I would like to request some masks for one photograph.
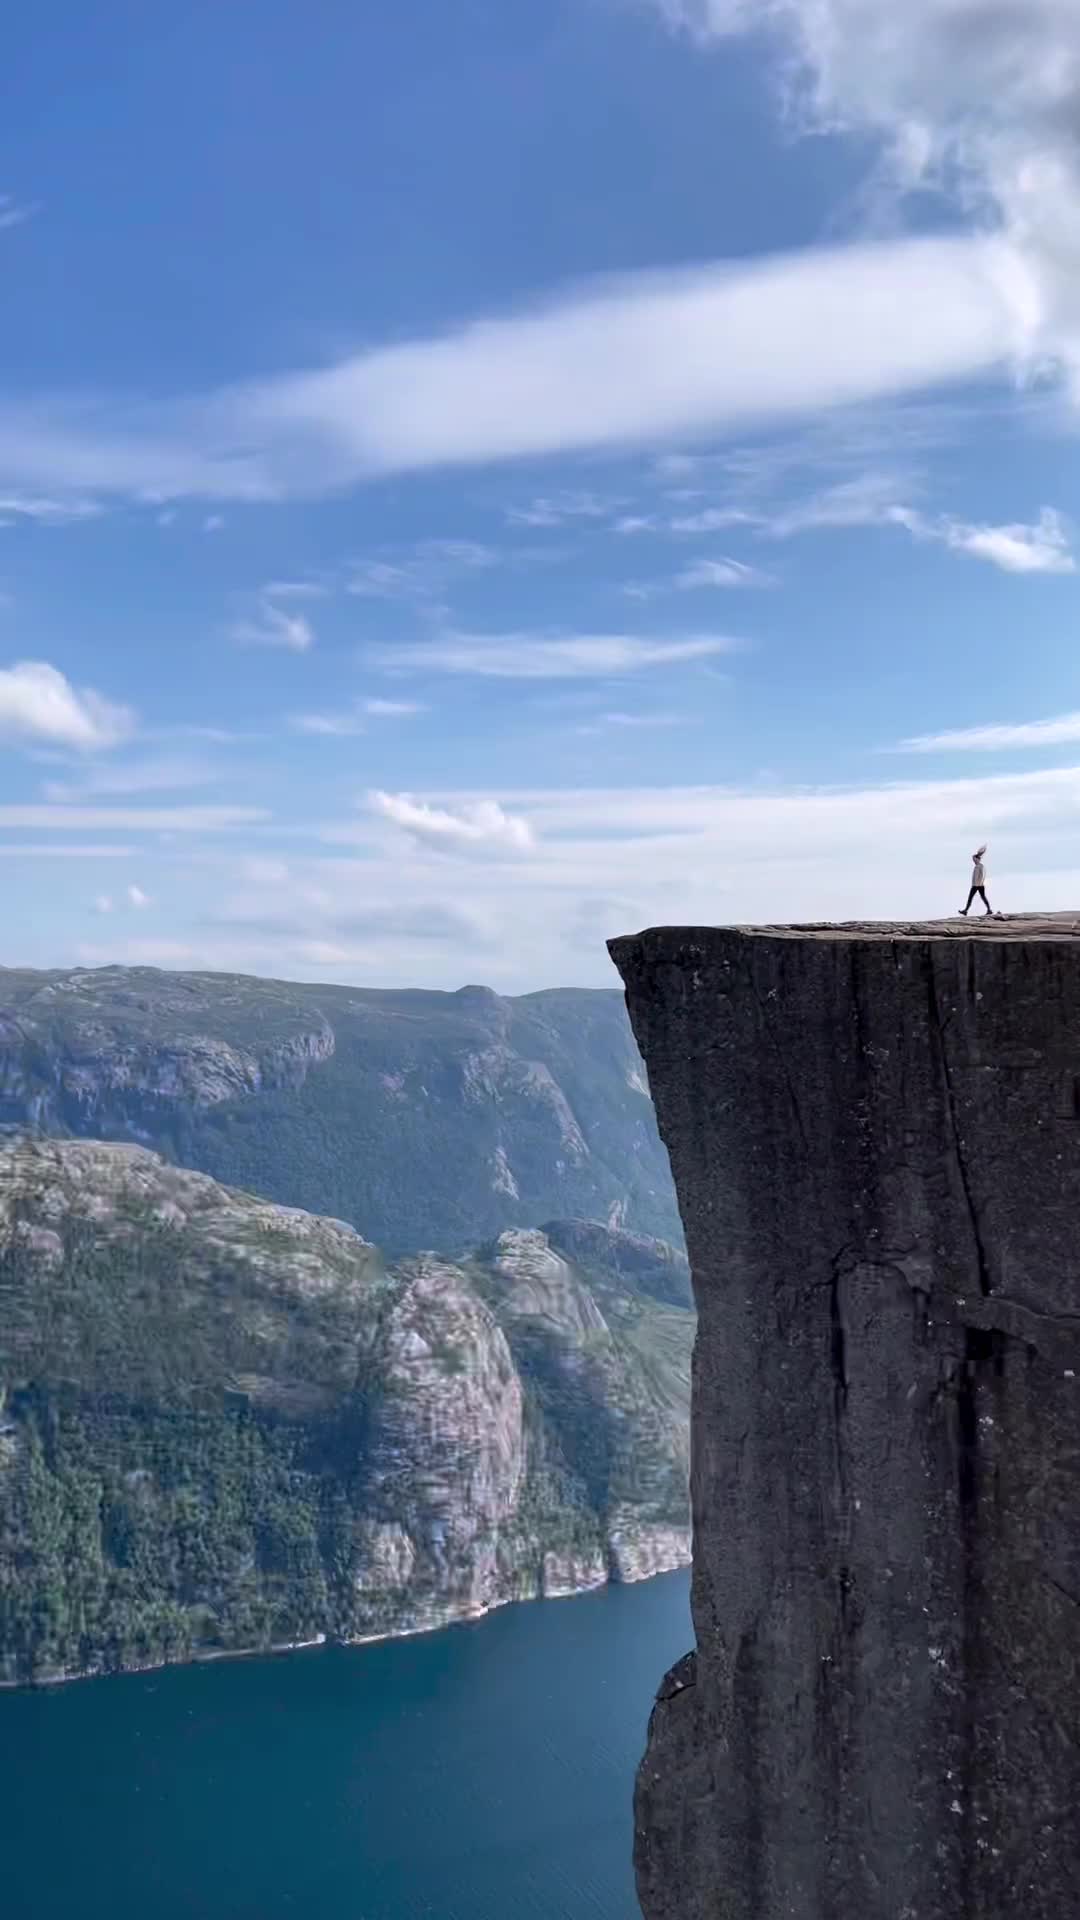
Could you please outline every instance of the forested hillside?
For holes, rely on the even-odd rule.
[[[327,1636],[345,1640],[416,1629],[476,1614],[505,1600],[645,1574],[686,1561],[689,1362],[693,1329],[685,1257],[665,1245],[576,1222],[502,1233],[470,1256],[385,1259],[350,1227],[234,1191],[135,1146],[14,1138],[0,1144],[0,1678],[15,1680],[116,1668]]]
[[[176,1161],[284,1203],[345,1219],[392,1253],[436,1247],[458,1252],[509,1227],[578,1216],[681,1242],[676,1203],[640,1060],[618,991],[555,990],[507,1000],[479,986],[452,993],[374,991],[142,969],[107,968],[62,972],[0,971],[0,1123],[62,1135],[138,1141]]]

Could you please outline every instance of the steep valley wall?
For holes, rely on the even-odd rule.
[[[1049,920],[947,935],[942,928],[660,929],[612,942],[677,1185],[700,1316],[692,1391],[695,1649],[661,1685],[636,1793],[636,1866],[646,1920],[1063,1920],[1080,1909],[1080,1043],[1080,943],[1069,924]]]

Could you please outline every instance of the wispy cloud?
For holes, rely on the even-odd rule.
[[[713,507],[674,517],[667,523],[670,531],[681,534],[701,534],[730,529],[734,526],[752,524],[755,517],[744,509],[724,507]],[[643,522],[639,526],[653,529],[660,523],[655,520],[647,523]],[[637,531],[638,527],[631,529]]]
[[[726,557],[720,560],[702,559],[676,574],[673,584],[679,590],[742,588],[769,584],[770,577],[759,569]]]
[[[136,883],[132,883],[127,886],[126,895],[129,904],[136,910],[144,910],[152,904],[150,897]]]
[[[627,582],[622,589],[624,596],[641,601],[654,600],[672,592],[743,589],[773,585],[776,579],[769,573],[726,556],[721,559],[702,558],[669,577],[640,582]]]
[[[0,489],[16,492],[134,497],[163,506],[185,495],[218,502],[326,492],[375,475],[584,450],[682,442],[978,379],[1039,375],[1080,381],[1080,297],[1075,266],[1080,217],[1078,22],[1073,0],[791,0],[655,0],[669,21],[704,41],[766,29],[776,47],[790,125],[855,135],[876,156],[877,184],[938,194],[951,217],[937,234],[630,276],[559,290],[522,311],[481,315],[460,327],[170,401],[14,395],[0,405]]]
[[[941,539],[952,549],[987,561],[1004,571],[1020,574],[1073,574],[1077,570],[1064,520],[1056,510],[1044,507],[1036,524],[975,525],[946,520],[938,528],[921,526],[919,530]]]
[[[296,596],[287,591],[285,597],[286,605],[279,605],[272,586],[263,589],[258,597],[255,611],[251,615],[239,617],[230,627],[230,636],[236,645],[275,648],[301,653],[310,650],[315,644],[315,630],[307,616],[289,608],[288,602]]]
[[[576,520],[604,520],[621,505],[618,499],[586,491],[564,490],[553,494],[535,497],[529,504],[508,507],[505,516],[507,523],[514,526],[537,528],[561,527]]]
[[[427,710],[423,702],[371,697],[350,702],[343,707],[329,712],[299,713],[290,716],[290,724],[297,731],[314,736],[333,737],[354,737],[366,733],[368,719],[376,720],[414,717]]]
[[[498,802],[489,798],[464,803],[456,808],[440,807],[408,795],[375,791],[369,796],[372,810],[427,846],[461,852],[498,850],[520,852],[530,850],[534,841],[533,829],[524,817],[507,813]]]
[[[351,564],[345,583],[346,592],[357,596],[391,600],[425,600],[444,593],[452,581],[464,575],[488,570],[496,566],[501,557],[496,549],[479,542],[450,539],[428,539],[406,552],[396,552],[392,558],[385,554],[355,561]]]
[[[614,711],[599,715],[595,720],[581,725],[574,730],[581,736],[595,736],[610,730],[667,729],[685,726],[688,722],[687,716],[679,713],[660,711],[637,713]]]
[[[20,519],[26,519],[44,524],[60,525],[78,522],[97,517],[102,511],[101,503],[73,496],[68,498],[51,498],[39,495],[9,492],[0,494],[0,524]]]
[[[633,513],[617,517],[611,524],[610,531],[620,536],[628,536],[657,531],[663,524],[659,516],[652,514]]]
[[[169,793],[211,784],[221,776],[205,762],[162,758],[133,760],[98,764],[79,771],[78,778],[72,781],[48,781],[42,789],[45,798],[54,803],[68,804],[96,796],[125,796],[148,793]]]
[[[327,712],[299,712],[289,716],[289,724],[296,732],[314,737],[335,738],[348,738],[360,736],[367,731],[362,708],[353,703],[340,709]]]
[[[666,530],[681,536],[739,524],[760,537],[782,542],[808,533],[866,528],[898,528],[919,540],[938,542],[956,552],[983,559],[1007,572],[1070,574],[1076,571],[1067,524],[1059,511],[1044,505],[1035,523],[1013,522],[999,525],[966,521],[948,514],[931,514],[910,503],[913,484],[910,475],[871,470],[812,490],[800,497],[743,508],[717,507],[670,518]],[[750,579],[695,579],[695,568],[679,576],[678,585],[724,585],[751,584]],[[729,560],[719,566],[739,566]]]
[[[256,859],[244,840],[207,850],[183,842],[175,856],[185,872],[185,899],[199,871],[207,875],[201,913],[157,944],[143,936],[150,916],[120,910],[125,885],[103,882],[118,908],[102,928],[109,941],[83,950],[81,958],[200,966],[302,979],[318,976],[380,985],[393,978],[436,987],[477,978],[513,993],[553,982],[612,985],[603,936],[645,925],[951,914],[964,898],[971,847],[989,841],[997,904],[1010,911],[1072,909],[1080,892],[1076,824],[1080,803],[1080,764],[1021,771],[878,780],[853,785],[785,784],[773,775],[739,784],[431,789],[409,793],[407,822],[368,808],[320,824],[292,841],[287,862],[272,848]],[[525,822],[534,836],[528,849],[473,838],[467,846],[437,820],[470,823],[488,805]]]
[[[370,716],[380,718],[412,717],[426,711],[424,704],[416,701],[400,700],[373,697],[363,700],[363,710]]]
[[[904,477],[887,471],[869,471],[815,490],[772,511],[765,511],[744,516],[772,538],[783,540],[808,532],[906,524],[911,514]]]
[[[265,809],[240,806],[205,806],[142,808],[12,803],[0,805],[0,829],[75,831],[110,831],[176,833],[221,832],[267,821],[270,817]]]
[[[42,661],[24,661],[0,670],[0,735],[9,739],[49,743],[88,752],[100,751],[119,744],[133,733],[136,719],[131,709],[112,701],[90,688],[76,689],[58,669]]]
[[[1080,207],[1080,151],[1077,110],[1080,99],[1080,23],[1072,0],[909,0],[902,8],[883,0],[657,0],[665,18],[705,41],[766,29],[774,34],[789,123],[876,140],[878,155],[870,199],[897,198],[916,187],[943,195],[968,218],[993,219],[1011,251],[1018,284],[1024,277],[1028,338],[1059,354],[1075,377],[1080,347],[1074,262]]]
[[[9,193],[1,193],[0,198],[0,231],[10,230],[25,223],[34,217],[40,208],[35,204],[19,201]]]
[[[160,406],[105,395],[99,405],[0,398],[0,489],[132,496],[164,506],[184,496],[263,500],[326,492],[380,474],[708,436],[1002,372],[1023,358],[1061,354],[1064,341],[1045,327],[1037,289],[1017,249],[994,235],[908,239],[636,275],[554,295],[531,311],[479,319],[455,331],[377,349],[330,364]]]
[[[295,599],[321,599],[327,597],[329,589],[325,582],[307,579],[279,579],[268,582],[263,589],[264,596],[275,601]]]
[[[450,634],[435,640],[379,650],[375,658],[387,671],[479,676],[524,680],[558,680],[620,676],[707,659],[736,650],[741,642],[727,635],[705,634],[653,640],[617,634],[552,637],[524,632],[492,636]]]
[[[1080,713],[1075,712],[1036,722],[982,725],[915,736],[901,741],[893,751],[922,754],[942,752],[992,752],[1036,749],[1042,747],[1080,743]]]

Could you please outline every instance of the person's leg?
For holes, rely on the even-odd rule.
[[[979,887],[978,892],[981,898],[987,915],[990,915],[992,911],[986,893],[985,887]]]
[[[959,911],[963,915],[967,915],[978,890],[973,886],[970,890],[965,907]]]

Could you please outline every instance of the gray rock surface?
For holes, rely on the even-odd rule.
[[[638,1895],[648,1920],[1056,1920],[1077,1911],[1080,1855],[1080,921],[1052,919],[787,929],[658,929],[612,943],[675,1175],[700,1315],[692,1399],[695,1651],[661,1685],[636,1793]]]

